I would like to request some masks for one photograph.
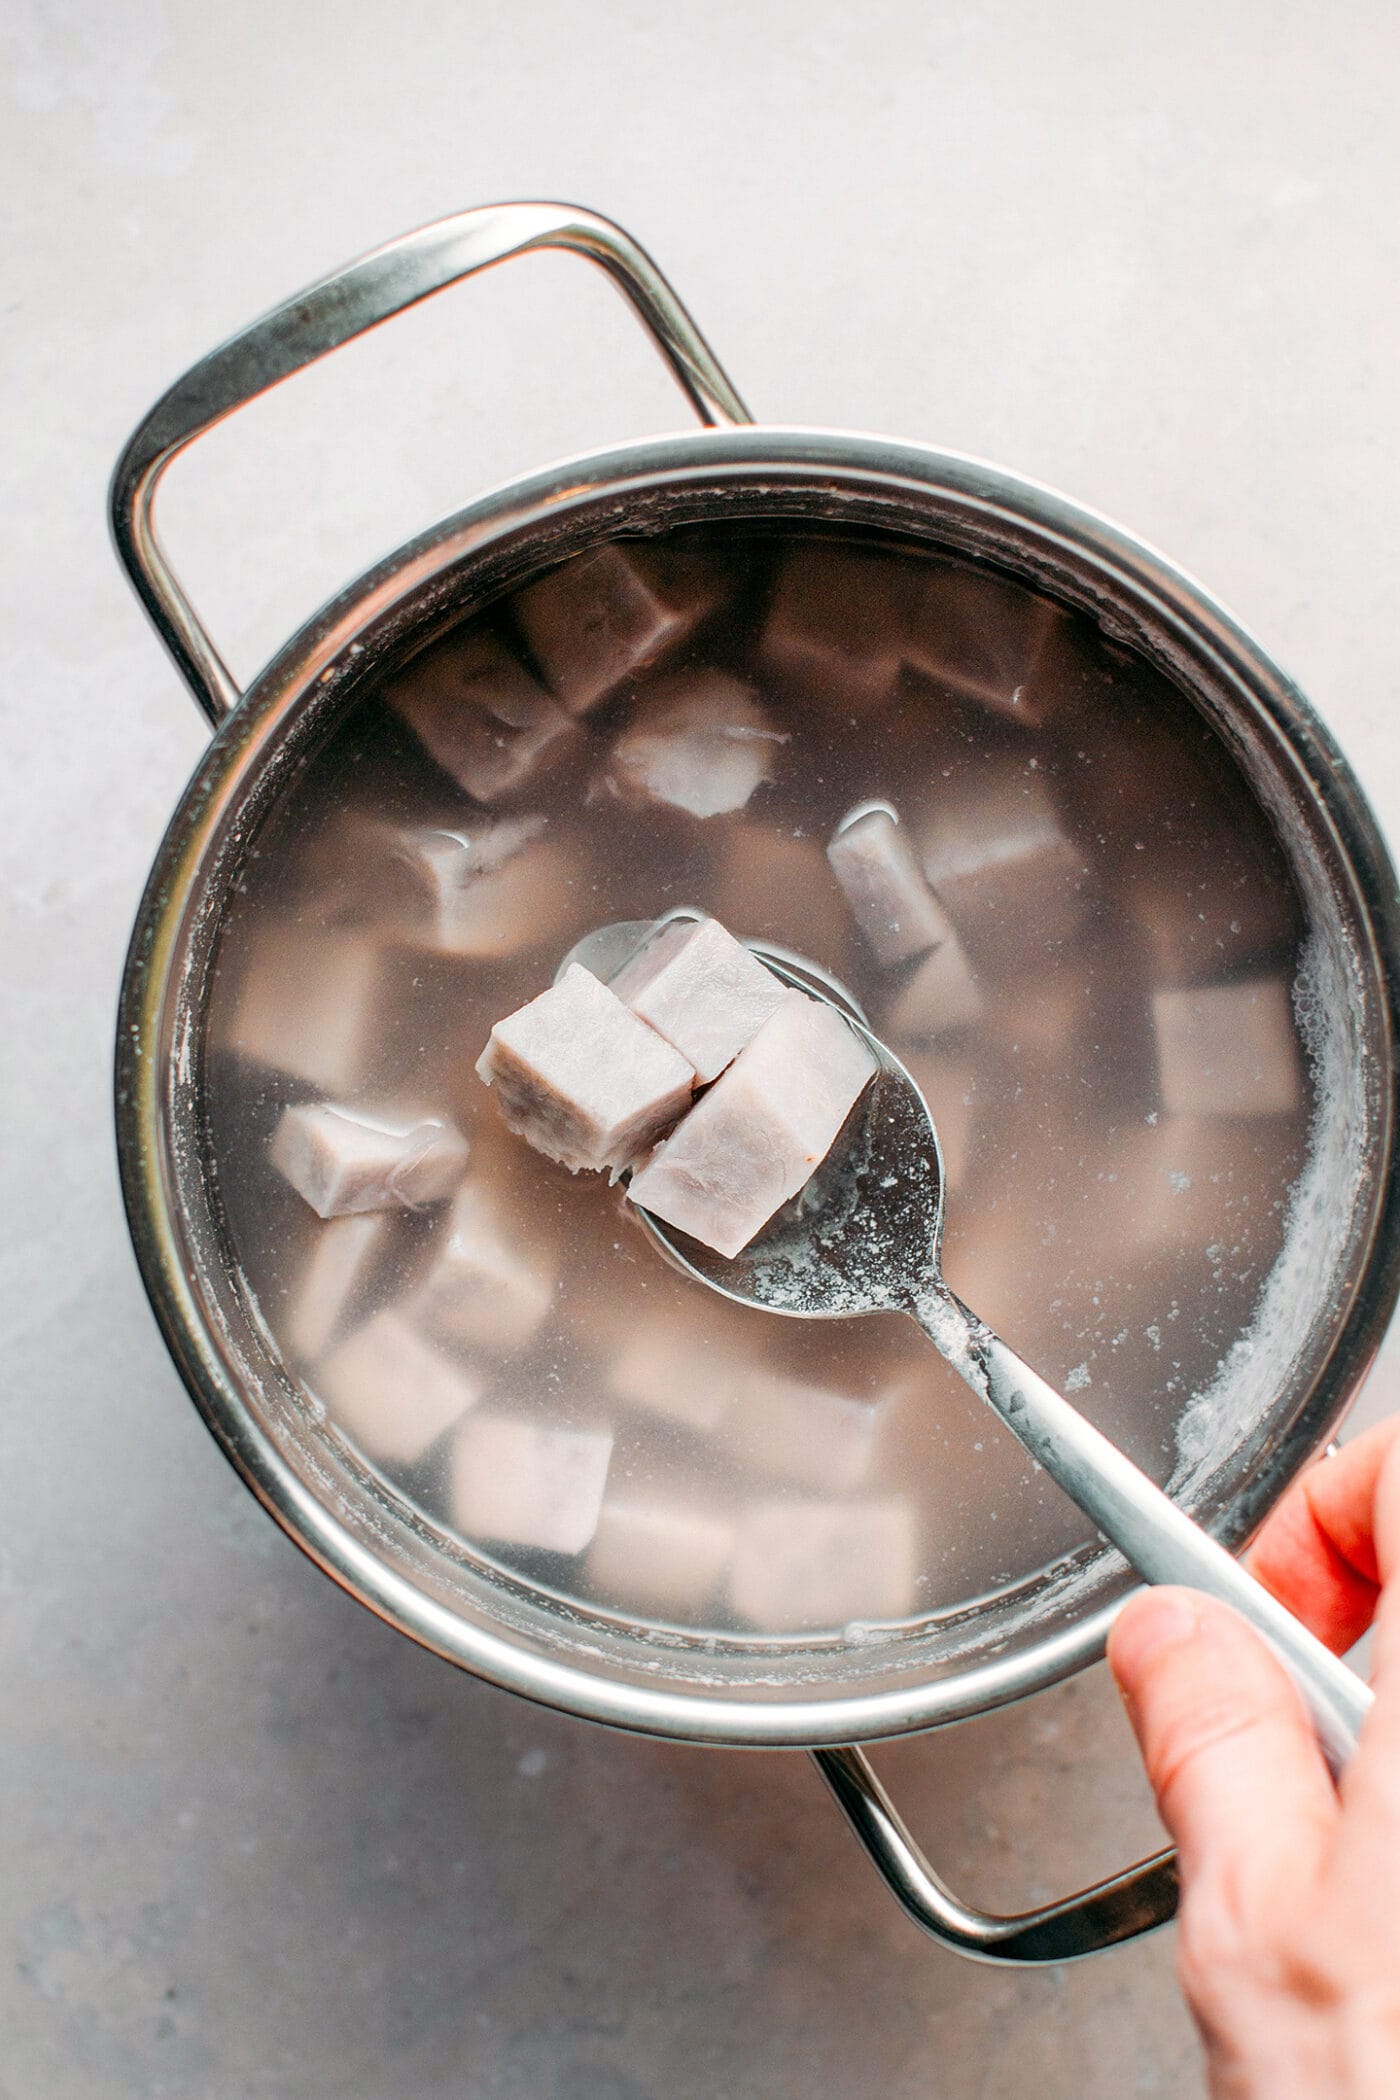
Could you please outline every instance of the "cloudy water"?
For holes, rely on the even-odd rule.
[[[616,1187],[551,1165],[508,1134],[473,1068],[493,1022],[546,987],[563,952],[593,927],[692,906],[809,957],[846,984],[928,1095],[947,1166],[945,1268],[953,1289],[1160,1481],[1173,1469],[1177,1422],[1245,1328],[1282,1243],[1286,1200],[1303,1161],[1310,1100],[1292,1007],[1302,912],[1268,827],[1213,735],[1171,685],[1092,626],[996,576],[901,545],[731,528],[683,531],[581,557],[424,650],[349,714],[263,827],[221,940],[206,1063],[207,1132],[235,1257],[307,1398],[400,1495],[478,1554],[552,1594],[663,1626],[757,1640],[925,1617],[1027,1577],[1093,1533],[909,1321],[893,1316],[810,1324],[732,1307],[663,1266]],[[322,1121],[285,1112],[325,1104],[375,1124],[389,1164],[346,1179]],[[322,1220],[287,1173],[330,1203],[387,1206]]]

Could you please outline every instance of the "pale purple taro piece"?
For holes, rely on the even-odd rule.
[[[475,1070],[485,1083],[496,1089],[506,1124],[543,1154],[572,1169],[622,1171],[672,1126],[690,1103],[695,1075],[692,1066],[591,973],[574,963],[556,984],[496,1025]]]
[[[734,1521],[718,1504],[710,1505],[671,1486],[663,1494],[629,1483],[605,1498],[588,1556],[586,1574],[592,1594],[604,1600],[622,1599],[657,1609],[695,1609],[714,1589],[733,1553]]]
[[[989,759],[968,784],[953,784],[933,802],[920,843],[924,873],[973,958],[992,960],[1000,972],[1042,970],[1057,948],[1078,930],[1086,908],[1089,867],[1084,851],[1067,835],[1045,774],[1017,756]]]
[[[1031,727],[1041,726],[1064,692],[1062,639],[1069,629],[1066,616],[1056,605],[989,571],[930,564],[911,579],[905,660],[909,667],[944,688]]]
[[[879,963],[891,966],[919,957],[952,934],[952,922],[933,893],[894,810],[884,804],[866,804],[848,813],[826,848],[828,861],[847,899],[857,924]]]
[[[875,549],[857,549],[817,541],[793,546],[781,567],[758,648],[759,671],[783,691],[849,718],[868,713],[891,700],[900,682],[906,634],[908,589],[905,563]]]
[[[495,959],[540,945],[561,933],[576,908],[572,884],[579,871],[560,840],[541,837],[549,820],[534,813],[451,827],[418,827],[399,832],[391,850],[393,869],[410,894],[401,934],[409,945],[452,957]]]
[[[1282,977],[1272,976],[1220,985],[1158,991],[1152,1000],[1162,1106],[1171,1115],[1260,1115],[1296,1112],[1303,1104],[1303,1084],[1288,985]]]
[[[454,1523],[466,1539],[485,1538],[569,1554],[583,1552],[597,1529],[614,1438],[606,1431],[564,1428],[500,1413],[470,1415],[452,1446],[450,1498]]]
[[[780,1373],[755,1370],[750,1374],[739,1402],[728,1410],[717,1427],[717,1442],[749,1471],[768,1474],[817,1491],[840,1493],[863,1485],[874,1468],[885,1412],[879,1397],[865,1398]]]
[[[693,1305],[668,1304],[662,1309],[630,1316],[610,1365],[610,1391],[629,1406],[678,1422],[702,1435],[713,1431],[730,1410],[742,1404],[752,1374],[751,1357],[731,1332],[726,1340],[715,1340],[711,1321],[698,1316]]]
[[[314,1376],[313,1388],[332,1419],[371,1459],[409,1465],[422,1457],[434,1441],[477,1402],[481,1384],[462,1365],[437,1351],[397,1308],[390,1307],[375,1316],[336,1348]]]
[[[555,696],[571,716],[588,713],[622,684],[675,650],[719,602],[722,584],[712,563],[692,551],[639,544],[610,544],[576,558],[518,592],[511,604],[512,616]]]
[[[982,1014],[983,1000],[979,983],[960,941],[954,936],[942,942],[919,963],[889,1007],[884,1018],[888,1040],[897,1055],[905,1043],[926,1047],[976,1022]]]
[[[259,933],[237,996],[228,1036],[229,1045],[241,1060],[266,1067],[331,1093],[347,1092],[363,1084],[376,1047],[376,1019],[382,1012],[388,956],[380,938],[362,930],[328,932],[319,926],[277,922]]]
[[[302,1362],[316,1363],[342,1331],[377,1266],[390,1226],[389,1218],[383,1212],[336,1217],[318,1230],[306,1262],[286,1298],[280,1330],[291,1355]]]
[[[542,813],[468,814],[459,807],[432,821],[407,825],[353,804],[336,811],[302,861],[315,913],[334,927],[373,931],[381,940],[450,958],[494,960],[551,942],[564,932],[578,913],[582,870],[579,858]]]
[[[628,1007],[669,1042],[693,1066],[699,1082],[707,1085],[735,1058],[782,1003],[785,988],[775,975],[713,918],[693,922],[676,921],[655,935],[611,981],[611,989]]]
[[[506,1229],[489,1194],[470,1179],[461,1188],[434,1238],[435,1253],[412,1299],[412,1309],[428,1333],[449,1344],[488,1348],[503,1353],[526,1346],[546,1318],[554,1298],[555,1268],[553,1254],[542,1248],[523,1249]]]
[[[414,732],[433,760],[476,800],[489,805],[527,786],[579,736],[578,726],[490,628],[474,627],[431,646],[411,661],[389,692],[390,704]]]
[[[710,669],[675,673],[651,683],[613,746],[601,781],[606,791],[627,802],[669,806],[702,820],[744,809],[759,786],[772,779],[779,747],[788,741],[749,687],[725,672]]]
[[[447,1197],[460,1179],[468,1157],[469,1145],[456,1126],[440,1116],[370,1112],[323,1102],[292,1105],[284,1110],[273,1136],[270,1153],[273,1165],[322,1218],[397,1208],[421,1208]]]
[[[874,1057],[834,1009],[789,988],[777,1010],[683,1122],[631,1179],[629,1198],[729,1258],[738,1253],[784,1203],[802,1188],[833,1144],[848,1113],[876,1069]]]
[[[917,1528],[912,1504],[903,1497],[865,1501],[800,1501],[784,1499],[756,1503],[743,1512],[738,1524],[730,1591],[734,1612],[751,1626],[774,1633],[848,1625],[852,1621],[904,1618],[916,1608],[919,1571]]]

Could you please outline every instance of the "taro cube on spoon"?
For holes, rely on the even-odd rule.
[[[692,1065],[586,969],[572,964],[548,990],[496,1025],[476,1068],[484,1082],[496,1088],[508,1125],[546,1155],[571,1169],[623,1169],[670,1127],[689,1104],[695,1076]]]
[[[785,990],[772,974],[714,918],[677,919],[661,927],[610,980],[613,993],[677,1049],[694,1068],[698,1082],[708,1084],[737,1056],[784,1001]]]
[[[661,1250],[684,1271],[734,1301],[798,1318],[835,1318],[898,1310],[913,1318],[973,1390],[986,1399],[1033,1457],[1147,1581],[1193,1586],[1233,1606],[1265,1637],[1291,1673],[1310,1711],[1324,1753],[1335,1773],[1346,1763],[1372,1699],[1368,1688],[1137,1467],[956,1297],[942,1276],[943,1172],[939,1141],[924,1100],[899,1060],[840,1003],[830,1000],[878,1066],[836,1146],[807,1186],[799,1215],[777,1217],[733,1258],[671,1229],[639,1204],[642,1221]],[[765,954],[774,974],[795,985],[802,980]]]

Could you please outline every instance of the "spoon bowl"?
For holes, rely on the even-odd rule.
[[[926,1102],[906,1068],[848,1008],[844,1018],[876,1060],[876,1073],[857,1101],[829,1154],[802,1189],[737,1256],[728,1258],[638,1207],[646,1233],[673,1264],[730,1299],[790,1317],[832,1319],[895,1311],[913,1313],[918,1303],[941,1288],[940,1251],[943,1224],[944,1170],[940,1141]],[[756,945],[754,951],[781,980],[811,994],[813,981]]]

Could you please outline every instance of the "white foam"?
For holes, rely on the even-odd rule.
[[[1306,943],[1293,989],[1294,1014],[1313,1083],[1315,1100],[1306,1162],[1289,1198],[1283,1246],[1263,1287],[1251,1323],[1226,1353],[1209,1383],[1195,1394],[1177,1422],[1178,1461],[1169,1488],[1178,1497],[1211,1475],[1277,1401],[1319,1315],[1318,1280],[1335,1272],[1338,1225],[1352,1216],[1361,1178],[1367,1119],[1358,1017],[1362,1010],[1361,975],[1356,955],[1336,936],[1315,935]]]

